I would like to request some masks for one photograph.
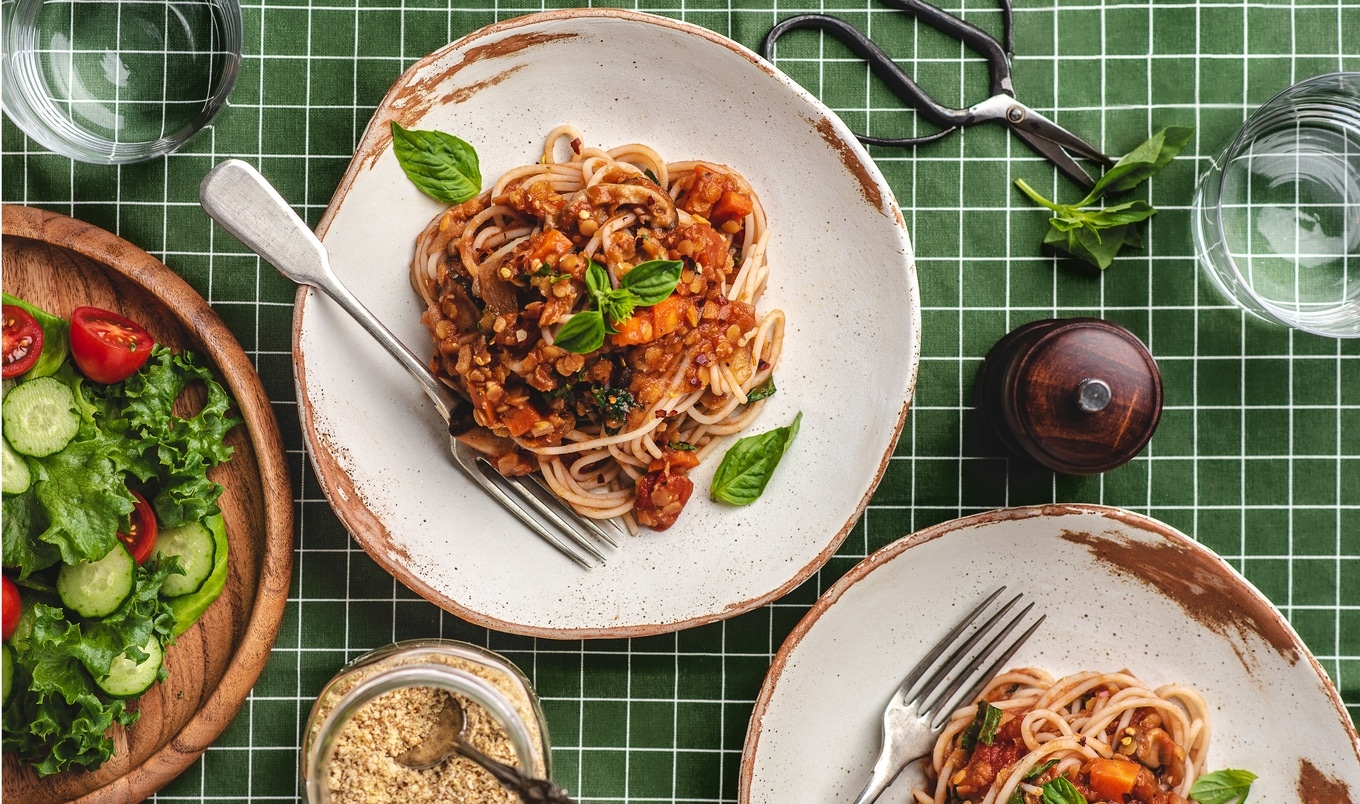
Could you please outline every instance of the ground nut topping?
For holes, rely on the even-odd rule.
[[[410,687],[394,689],[367,702],[355,712],[336,738],[327,781],[332,801],[336,804],[414,804],[424,802],[479,804],[514,804],[519,798],[505,789],[487,772],[466,758],[455,756],[433,767],[418,771],[399,764],[395,758],[420,742],[436,722],[450,694],[436,687]],[[380,669],[416,661],[437,661],[468,671],[488,681],[507,697],[529,727],[534,740],[540,739],[535,716],[522,688],[503,674],[476,663],[449,656],[429,655],[410,660],[383,661],[371,668],[361,668],[336,683],[327,693],[327,700],[335,700]],[[462,695],[453,695],[465,712],[464,738],[491,758],[517,766],[517,753],[505,728],[488,710]],[[329,711],[318,711],[312,721],[321,723]]]

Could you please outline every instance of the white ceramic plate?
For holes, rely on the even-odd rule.
[[[1089,506],[1050,506],[997,511],[937,525],[895,542],[865,559],[832,587],[790,634],[773,662],[752,717],[743,756],[739,792],[742,804],[817,804],[852,801],[868,777],[879,749],[882,708],[908,670],[988,593],[1001,584],[1025,593],[1048,618],[1011,664],[1040,666],[1059,676],[1076,671],[1129,669],[1152,686],[1178,681],[1198,689],[1212,712],[1208,770],[1229,767],[1248,769],[1260,777],[1251,790],[1250,801],[1344,804],[1360,797],[1360,740],[1333,685],[1287,623],[1262,595],[1214,554],[1163,523],[1117,509]],[[880,802],[909,802],[905,774]]]
[[[390,149],[389,121],[452,132],[475,146],[487,185],[509,168],[538,160],[547,131],[564,122],[580,127],[589,145],[651,144],[668,160],[699,158],[732,165],[749,179],[764,203],[773,232],[769,253],[773,273],[761,309],[778,306],[787,313],[785,351],[775,377],[779,388],[750,432],[786,425],[801,411],[802,428],[762,499],[742,509],[712,504],[705,494],[717,459],[693,473],[697,492],[675,527],[630,538],[601,568],[582,572],[463,479],[450,459],[442,421],[412,380],[332,302],[305,289],[298,296],[294,337],[301,419],[324,492],[345,524],[373,558],[417,592],[455,614],[499,630],[555,637],[633,636],[669,631],[738,614],[778,597],[808,577],[832,555],[862,510],[887,464],[909,406],[919,355],[919,301],[910,241],[889,187],[844,125],[802,89],[747,50],[702,28],[643,14],[611,10],[577,10],[533,15],[483,29],[418,62],[396,83],[372,121],[319,229],[340,278],[419,356],[432,350],[407,274],[415,237],[442,208],[405,179]]]

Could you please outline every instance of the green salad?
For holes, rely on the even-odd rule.
[[[239,423],[227,393],[194,354],[155,344],[144,328],[119,314],[90,307],[78,307],[67,321],[5,293],[4,308],[3,491],[0,525],[3,529],[3,747],[46,776],[78,766],[95,770],[113,754],[114,743],[107,732],[116,724],[129,727],[139,718],[135,698],[166,677],[165,649],[219,597],[227,581],[227,537],[217,500],[224,489],[207,477],[208,470],[231,457],[224,436]],[[172,412],[176,401],[192,386],[189,398],[202,399],[201,407],[187,419]]]

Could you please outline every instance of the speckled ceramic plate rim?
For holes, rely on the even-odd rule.
[[[744,600],[729,602],[704,616],[620,627],[558,628],[495,618],[442,595],[402,563],[402,548],[394,543],[379,517],[369,510],[334,456],[337,450],[317,428],[308,394],[306,364],[299,344],[311,289],[301,286],[296,294],[293,334],[295,377],[300,418],[309,447],[323,443],[327,448],[307,450],[327,498],[343,523],[379,564],[417,593],[459,617],[496,630],[549,638],[597,638],[645,636],[688,628],[735,616],[779,598],[807,579],[834,554],[864,510],[885,471],[908,413],[919,369],[921,333],[919,290],[914,259],[902,215],[885,181],[848,127],[801,87],[742,46],[698,26],[648,14],[618,9],[572,9],[527,15],[483,28],[416,62],[393,84],[363,136],[353,158],[316,230],[324,240],[340,206],[362,172],[391,144],[386,120],[404,117],[412,99],[467,63],[500,52],[503,42],[483,43],[521,28],[583,17],[605,17],[665,27],[708,40],[744,57],[824,116],[813,123],[823,140],[838,152],[841,161],[859,181],[866,200],[896,222],[906,249],[912,332],[906,393],[889,441],[869,485],[851,515],[813,559],[797,569],[787,581],[764,594]],[[466,59],[445,73],[418,80],[412,79],[446,54],[462,50]],[[389,113],[394,102],[403,105],[402,114]],[[523,48],[543,39],[515,43]]]
[[[1245,602],[1252,610],[1252,618],[1268,623],[1290,642],[1288,647],[1307,660],[1320,681],[1340,723],[1350,739],[1356,762],[1360,765],[1360,738],[1332,681],[1287,621],[1263,594],[1214,553],[1172,527],[1154,519],[1119,508],[1097,505],[1054,504],[1000,509],[944,522],[910,534],[881,548],[853,567],[822,595],[788,635],[772,661],[751,716],[741,759],[738,802],[749,804],[756,757],[760,745],[764,718],[792,656],[825,614],[852,588],[878,569],[901,557],[912,548],[974,527],[1003,522],[1047,518],[1058,520],[1076,515],[1096,515],[1119,525],[1156,534],[1180,547],[1221,566],[1220,579],[1226,581],[1232,596]],[[1326,804],[1344,804],[1337,800]]]

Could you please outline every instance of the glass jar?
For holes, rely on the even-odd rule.
[[[477,766],[458,755],[424,772],[399,766],[394,757],[420,741],[439,709],[422,705],[440,689],[449,692],[468,710],[464,736],[475,748],[540,778],[550,778],[550,754],[547,728],[537,697],[523,673],[505,657],[474,645],[450,640],[428,639],[398,642],[375,650],[344,666],[321,691],[313,707],[302,738],[301,771],[310,804],[363,800],[382,801],[384,786],[390,783],[404,802],[412,801],[413,784],[428,790],[433,800],[510,802],[517,800]],[[468,790],[488,790],[483,797],[468,798]]]

